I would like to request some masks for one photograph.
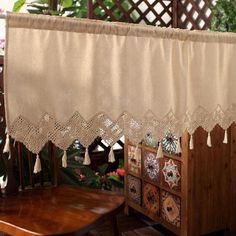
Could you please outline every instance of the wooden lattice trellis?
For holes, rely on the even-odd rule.
[[[168,27],[172,25],[172,7],[173,1],[169,0],[114,0],[112,6],[107,6],[104,0],[100,0],[92,1],[94,0],[89,0],[89,18],[96,19],[114,21],[118,21],[134,23],[143,23],[148,24]]]
[[[178,17],[177,15],[178,21],[178,28],[189,29],[209,29],[210,25],[211,11],[210,6],[215,3],[214,2],[213,0],[190,0],[192,1],[186,0],[179,0],[178,3],[178,12],[177,10]]]
[[[105,0],[88,0],[88,18],[95,19],[114,21],[118,21],[136,23],[142,23],[154,25],[158,26],[171,27],[191,29],[209,29],[211,16],[211,11],[210,6],[214,4],[215,0],[115,0],[108,6]]]

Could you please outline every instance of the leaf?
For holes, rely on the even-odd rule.
[[[41,10],[48,10],[48,6],[41,5],[37,4],[28,4],[27,7],[31,7]],[[29,12],[31,9],[28,9]]]
[[[117,176],[109,176],[108,179],[110,182],[111,180],[111,184],[117,187],[122,188],[123,188],[124,184],[122,180]]]
[[[12,11],[15,12],[19,12],[22,7],[25,3],[25,0],[18,0],[14,3]]]
[[[215,5],[216,6],[211,6],[212,11],[211,30],[216,31],[220,31],[224,32],[228,31],[232,32],[236,32],[236,26],[235,22],[236,16],[236,1],[234,0],[218,0]]]
[[[98,167],[98,170],[99,174],[103,176],[104,174],[105,176],[108,166],[108,164],[106,163]]]
[[[30,9],[26,10],[31,14],[41,14],[44,13],[40,10],[37,10]]]
[[[34,0],[36,1],[31,1],[30,4],[38,3],[39,4],[48,4],[48,0]]]
[[[73,2],[72,0],[62,0],[61,3],[64,8],[67,8],[72,6]]]
[[[123,159],[119,159],[119,163],[118,168],[124,168],[124,160]]]
[[[81,8],[78,6],[72,6],[70,7],[65,8],[64,7],[63,12],[68,11],[75,11]]]
[[[64,184],[74,185],[78,185],[80,183],[75,173],[72,169],[68,168],[60,168],[59,173],[60,182]]]

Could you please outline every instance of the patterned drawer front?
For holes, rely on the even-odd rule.
[[[181,163],[178,161],[172,159],[164,158],[164,162],[162,172],[162,185],[176,191],[180,191],[181,189],[181,180],[180,182],[181,177],[180,172],[181,174]]]
[[[177,151],[178,138],[172,133],[171,132],[167,132],[165,137],[163,138],[162,143],[163,152],[165,152],[169,154],[175,155]]]
[[[181,206],[181,202],[180,198],[165,191],[162,191],[161,198],[161,217],[168,222],[173,225],[177,227],[180,227],[181,223],[180,214]]]
[[[141,180],[138,178],[130,175],[129,174],[127,178],[128,180],[128,195],[129,199],[133,201],[135,203],[141,205]]]
[[[159,215],[160,207],[160,193],[159,189],[155,186],[148,183],[145,183],[143,189],[143,207],[148,210],[148,212],[153,214],[155,215]]]
[[[159,182],[160,163],[160,162],[158,158],[156,158],[156,153],[145,150],[144,152],[143,161],[143,166],[144,176],[147,180],[155,182]]]
[[[141,148],[138,148],[138,152],[136,154],[138,155],[135,155],[135,153],[136,147],[129,145],[128,146],[128,170],[131,172],[140,176],[141,174]]]
[[[150,147],[157,148],[158,148],[158,142],[151,134],[147,134],[144,138],[143,140],[143,144]]]

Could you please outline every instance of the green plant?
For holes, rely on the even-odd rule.
[[[125,172],[123,168],[123,160],[120,160],[119,167],[116,171],[110,172],[107,173],[108,169],[108,164],[104,164],[98,167],[98,171],[96,172],[87,166],[82,166],[77,164],[77,168],[78,178],[81,186],[95,188],[100,189],[111,190],[114,188],[112,187],[119,188],[123,188],[124,184],[124,176]]]
[[[215,5],[216,6],[212,6],[212,15],[211,26],[211,30],[215,31],[230,32],[236,32],[236,0],[218,0]]]
[[[49,1],[47,0],[35,0],[28,3],[27,4],[25,0],[17,0],[14,5],[13,7],[13,11],[16,12],[20,11],[21,8],[26,4],[27,6],[27,10],[29,13],[36,14],[41,14],[54,15],[72,17],[84,18],[87,17],[87,0],[59,0],[58,2],[57,9],[52,11],[49,7]],[[94,9],[94,14],[99,17],[100,17],[104,16],[105,12],[103,8],[99,6]],[[113,15],[117,20],[121,18],[123,14],[120,9],[119,10],[118,8],[113,11]],[[104,0],[103,3],[108,9],[111,9],[114,5],[115,4],[113,0]],[[121,4],[124,10],[128,11],[129,7],[129,5],[127,1],[123,1],[122,4]],[[106,20],[109,20],[109,16],[108,19]]]
[[[52,11],[49,7],[49,1],[47,0],[35,0],[28,3],[24,0],[17,0],[14,5],[13,7],[13,11],[16,12],[20,11],[20,10],[26,3],[27,7],[27,11],[30,13],[35,14],[57,15],[61,16],[74,17],[86,17],[87,11],[87,1],[85,0],[59,0],[58,2],[57,9]]]

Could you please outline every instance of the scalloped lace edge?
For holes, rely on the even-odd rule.
[[[200,126],[210,133],[217,124],[226,130],[236,119],[236,106],[235,104],[225,110],[219,105],[210,112],[200,106],[190,115],[188,111],[182,116],[177,119],[175,114],[171,111],[161,119],[157,118],[152,111],[147,111],[142,119],[137,119],[127,112],[123,112],[116,121],[112,120],[108,114],[101,113],[96,115],[88,121],[85,120],[79,112],[75,112],[68,120],[67,122],[61,123],[49,114],[45,114],[40,121],[36,125],[29,121],[24,116],[19,116],[8,128],[8,134],[15,140],[23,143],[28,149],[34,153],[39,153],[45,144],[50,141],[62,150],[66,150],[77,138],[83,146],[87,147],[93,142],[96,137],[100,136],[110,146],[114,145],[123,135],[130,139],[130,141],[136,144],[142,141],[147,134],[151,134],[155,139],[159,141],[163,138],[167,132],[171,132],[175,134],[175,136],[180,137],[187,130],[191,135]]]

